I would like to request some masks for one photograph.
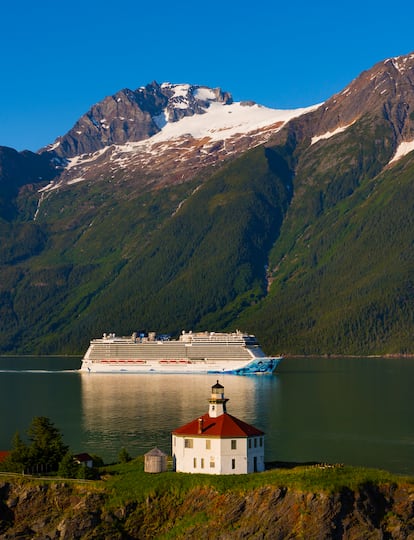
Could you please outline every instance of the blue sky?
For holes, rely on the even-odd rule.
[[[67,132],[79,117],[95,103],[123,88],[135,89],[152,81],[198,84],[222,88],[232,93],[236,101],[250,99],[272,108],[297,108],[319,103],[342,89],[363,70],[386,58],[414,52],[413,16],[414,3],[409,1],[353,0],[346,2],[262,1],[228,0],[224,2],[127,0],[112,2],[105,0],[74,0],[70,2],[14,0],[3,4],[0,22],[1,75],[0,94],[0,145],[35,151]]]

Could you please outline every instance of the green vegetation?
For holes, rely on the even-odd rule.
[[[172,462],[169,463],[169,471],[164,473],[144,473],[144,455],[133,459],[124,447],[120,451],[117,464],[105,465],[98,456],[92,456],[102,481],[95,484],[104,488],[108,495],[107,504],[109,508],[124,505],[132,501],[139,502],[167,494],[174,496],[177,500],[181,499],[193,489],[211,488],[220,493],[232,491],[243,493],[268,485],[309,492],[324,492],[328,494],[339,492],[345,487],[355,490],[366,484],[396,483],[401,482],[414,483],[414,479],[403,477],[380,470],[340,465],[318,464],[301,465],[273,464],[264,472],[245,475],[211,475],[178,473],[172,472]],[[12,472],[49,473],[53,479],[57,475],[64,478],[95,479],[97,471],[81,465],[75,461],[74,456],[63,442],[62,435],[48,417],[34,417],[27,431],[28,443],[24,442],[17,432],[13,438],[11,452],[2,465],[2,470]]]
[[[181,500],[190,491],[196,488],[211,488],[220,493],[235,491],[239,493],[246,493],[251,490],[266,486],[275,486],[312,493],[317,492],[323,492],[329,494],[338,493],[344,488],[355,490],[367,484],[395,483],[402,482],[414,483],[414,479],[398,476],[384,471],[346,466],[299,466],[292,468],[276,468],[260,473],[254,473],[246,475],[211,475],[176,473],[171,472],[152,474],[144,473],[144,459],[140,457],[126,464],[119,464],[104,468],[103,473],[106,477],[105,482],[106,488],[111,494],[107,503],[109,508],[126,504],[131,501],[141,501],[167,494],[173,495],[177,500]]]
[[[360,184],[354,187],[352,193],[330,202],[327,208],[303,219],[310,206],[307,202],[318,194],[321,184],[309,183],[309,175],[298,171],[298,181],[304,184],[310,193],[291,205],[288,218],[283,225],[280,238],[270,255],[274,271],[271,293],[256,309],[244,314],[243,323],[254,329],[271,350],[282,350],[301,354],[318,353],[367,354],[412,353],[413,296],[412,273],[414,262],[412,247],[413,218],[411,196],[414,167],[408,159],[376,176],[369,176],[363,167],[360,172]],[[390,157],[380,155],[383,162]],[[324,163],[320,155],[317,163]],[[344,140],[341,147],[347,148]]]
[[[68,447],[63,442],[62,436],[60,432],[48,418],[40,416],[41,417],[34,417],[27,431],[27,436],[30,442],[29,444],[25,443],[18,432],[15,435],[12,442],[12,449],[4,464],[6,470],[18,472],[26,471],[39,472],[45,472],[57,471],[60,463],[68,451]]]
[[[267,353],[318,354],[414,354],[414,281],[412,180],[414,175],[414,164],[410,154],[391,168],[386,167],[395,150],[395,133],[383,111],[371,112],[338,135],[311,145],[306,135],[307,121],[298,119],[276,136],[271,145],[256,148],[207,175],[183,184],[154,190],[147,179],[137,178],[123,182],[121,171],[114,182],[105,178],[49,193],[43,200],[36,221],[32,219],[39,194],[22,191],[15,202],[19,212],[15,219],[0,222],[0,352],[41,353],[84,353],[90,338],[109,332],[126,335],[138,330],[153,330],[174,334],[184,329],[244,330],[255,333]]]
[[[128,463],[132,459],[130,455],[126,449],[124,448],[122,448],[119,453],[118,458],[119,462],[122,463]]]
[[[97,456],[93,456],[93,467],[88,467],[78,461],[64,442],[60,432],[48,417],[34,417],[27,431],[27,438],[29,442],[25,442],[17,431],[14,435],[10,453],[2,463],[0,470],[10,472],[49,475],[57,475],[66,478],[72,478],[93,479],[98,477],[97,467],[103,466],[102,459]]]
[[[225,327],[247,306],[258,301],[266,293],[265,268],[268,252],[277,236],[290,198],[291,180],[286,171],[275,172],[275,157],[259,148],[247,154],[241,159],[225,167],[200,186],[200,180],[154,192],[134,192],[113,197],[113,186],[102,181],[91,186],[81,185],[50,195],[43,203],[36,224],[46,239],[35,255],[14,264],[10,257],[1,270],[7,278],[0,287],[3,300],[0,339],[0,349],[48,353],[83,352],[90,338],[108,330],[126,334],[138,329],[153,329],[174,333],[186,328]],[[24,222],[14,226],[23,231]]]
[[[180,474],[171,472],[152,474],[143,472],[143,458],[138,458],[127,463],[102,468],[102,480],[79,484],[77,480],[56,482],[23,477],[2,477],[7,486],[6,497],[0,501],[4,510],[0,519],[0,531],[20,538],[22,530],[35,530],[51,537],[63,529],[70,537],[95,538],[154,538],[158,539],[200,537],[216,538],[219,529],[221,537],[287,537],[287,532],[298,531],[298,537],[317,538],[329,538],[344,525],[348,533],[360,538],[372,537],[372,533],[399,531],[411,526],[413,512],[409,502],[414,492],[413,480],[378,471],[343,467],[295,467],[291,469],[275,469],[262,473],[228,476]],[[14,512],[6,512],[12,504]]]

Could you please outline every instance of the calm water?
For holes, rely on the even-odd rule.
[[[270,461],[321,461],[370,466],[414,475],[414,408],[412,404],[414,373],[414,360],[410,359],[286,359],[279,365],[278,375],[249,377],[227,376],[220,377],[228,401],[228,412],[256,426],[266,432],[265,460]],[[81,364],[79,359],[57,358],[0,358],[0,450],[9,449],[11,438],[17,429],[23,435],[34,416],[48,416],[63,433],[64,439],[74,452],[84,451],[100,455],[108,462],[116,459],[120,449],[124,446],[132,456],[142,454],[156,445],[170,453],[170,431],[207,411],[210,388],[216,381],[217,376],[203,375],[198,376],[81,374],[74,370]]]

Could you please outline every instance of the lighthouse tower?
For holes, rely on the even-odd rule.
[[[242,474],[264,471],[264,433],[260,430],[227,413],[226,406],[228,400],[224,394],[224,388],[218,381],[211,388],[211,394],[209,400],[209,410],[206,414],[199,416],[190,422],[172,431],[172,454],[176,471],[191,473],[220,474]]]
[[[211,392],[211,396],[209,400],[209,416],[212,418],[216,418],[222,414],[226,413],[226,404],[228,400],[224,396],[224,388],[217,379],[217,383],[212,387]]]

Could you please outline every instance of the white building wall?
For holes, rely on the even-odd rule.
[[[220,439],[220,474],[247,474],[247,438],[243,437],[244,438],[236,438],[228,439],[226,438]],[[235,447],[232,448],[232,440]]]
[[[247,440],[247,473],[259,472],[263,472],[265,470],[264,453],[264,436],[258,436],[256,437],[252,437]]]
[[[173,435],[172,442],[172,450],[176,472],[215,474],[244,474],[264,470],[264,442],[262,437],[262,446],[260,446],[260,437],[246,438],[207,438],[199,436],[181,436]],[[257,439],[255,447],[253,439]]]
[[[215,474],[221,474],[220,443],[220,438],[207,438],[196,436],[179,436],[173,435],[173,445],[172,449],[175,465],[176,472]],[[209,441],[207,445],[205,441]]]

